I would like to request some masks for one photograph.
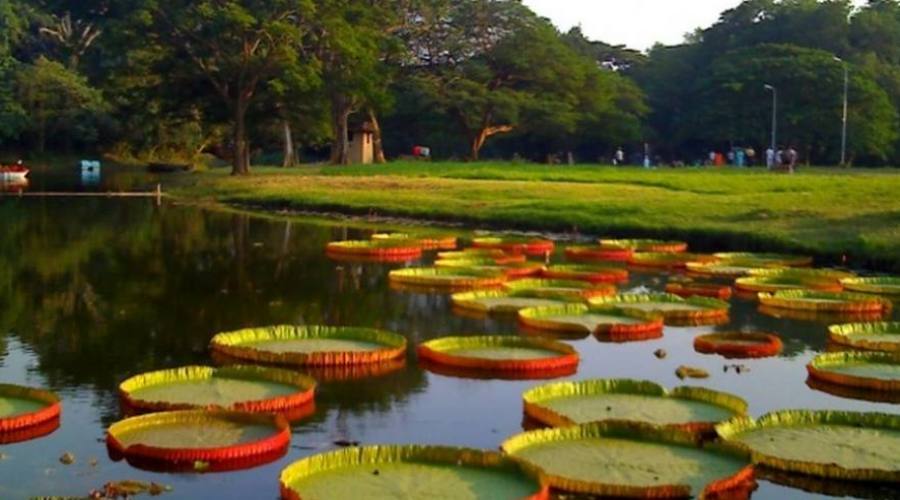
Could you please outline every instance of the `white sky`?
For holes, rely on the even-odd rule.
[[[548,17],[563,31],[580,24],[587,38],[614,44],[624,44],[632,48],[646,50],[658,41],[667,44],[676,44],[683,41],[684,35],[699,27],[707,27],[717,21],[721,12],[739,5],[742,0],[522,0],[541,16]],[[856,4],[863,4],[865,0],[858,0]]]

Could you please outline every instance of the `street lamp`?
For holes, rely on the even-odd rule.
[[[835,56],[832,58],[837,62],[843,65],[844,73],[844,86],[843,105],[842,128],[841,157],[841,167],[846,165],[847,144],[848,114],[849,81],[849,67],[844,60],[839,57]]]
[[[772,128],[771,149],[774,153],[777,149],[777,88],[769,84],[765,84],[764,87],[767,90],[771,91],[773,95],[772,116]]]

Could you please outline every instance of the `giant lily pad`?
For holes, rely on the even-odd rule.
[[[629,273],[626,269],[608,266],[590,265],[553,265],[544,270],[543,276],[548,279],[585,281],[593,283],[615,283],[627,281],[629,277]]]
[[[416,235],[405,233],[376,233],[371,236],[373,241],[406,242],[417,244],[426,250],[451,250],[457,248],[457,237],[437,234],[416,234]]]
[[[729,263],[723,263],[716,261],[711,262],[688,262],[685,266],[689,272],[698,275],[721,278],[735,278],[750,275],[759,268],[752,265],[741,265]]]
[[[695,297],[704,297],[713,298],[721,300],[729,300],[733,293],[731,286],[709,283],[686,282],[682,283],[672,282],[667,284],[665,292],[684,298]]]
[[[42,436],[50,433],[59,426],[61,407],[59,398],[52,392],[10,384],[0,384],[0,444],[17,442]]]
[[[210,346],[213,351],[238,359],[265,363],[300,366],[332,366],[368,363],[379,363],[402,357],[406,351],[406,339],[398,334],[377,330],[346,327],[302,326],[285,325],[250,329],[218,334],[211,340]]]
[[[759,293],[759,300],[763,305],[777,308],[807,310],[822,312],[877,312],[884,313],[890,311],[893,304],[888,300],[863,294],[821,292],[797,290],[790,290],[772,293]]]
[[[530,294],[526,291],[512,292],[497,290],[467,292],[454,294],[451,298],[454,307],[481,315],[490,313],[503,314],[514,314],[522,309],[535,307],[558,306],[572,300],[547,298],[537,295]]]
[[[631,259],[635,251],[631,248],[623,247],[616,245],[600,245],[598,246],[570,246],[565,249],[565,254],[568,260],[583,262],[598,261],[613,261],[626,262]]]
[[[617,341],[644,340],[662,337],[663,321],[662,316],[638,311],[628,311],[606,308],[600,310],[581,304],[571,304],[569,305],[523,309],[519,311],[519,320],[522,325],[532,329],[551,332],[595,334],[602,339]]]
[[[219,368],[192,366],[146,373],[128,379],[119,385],[119,394],[126,408],[142,411],[155,411],[210,408],[252,412],[285,413],[312,404],[316,383],[312,378],[287,370],[254,366],[235,365]]]
[[[781,267],[779,268],[762,268],[754,269],[749,272],[750,276],[764,277],[785,276],[818,280],[829,280],[837,282],[843,279],[855,277],[855,274],[851,272],[837,269],[821,269]]]
[[[395,258],[399,257],[413,259],[421,257],[422,253],[422,248],[420,244],[414,241],[404,240],[385,240],[381,241],[348,241],[332,242],[327,245],[326,254],[340,256],[344,255],[368,257],[376,257]]]
[[[457,268],[464,268],[481,271],[490,272],[499,272],[504,274],[510,279],[534,276],[541,274],[545,268],[543,264],[536,262],[512,262],[504,264],[498,264],[492,259],[474,259],[470,260],[460,259],[454,259],[444,260],[442,259],[435,262],[435,267],[452,269]]]
[[[280,479],[282,497],[289,500],[330,498],[385,500],[403,498],[451,498],[465,500],[521,499],[528,500],[546,500],[549,496],[549,490],[512,461],[496,453],[467,449],[432,446],[373,446],[360,448],[352,448],[320,454],[295,462],[282,471]]]
[[[568,370],[574,373],[579,361],[578,353],[567,344],[547,339],[512,336],[480,336],[476,337],[446,337],[425,342],[418,347],[419,358],[435,363],[460,368],[486,371],[527,372]]]
[[[856,323],[840,325],[833,325],[829,327],[829,339],[833,342],[859,349],[892,352],[900,352],[900,322],[881,322],[879,323]]]
[[[543,255],[554,251],[555,245],[553,241],[544,239],[536,238],[500,237],[481,237],[473,239],[473,247],[477,248],[492,249],[496,249],[511,253],[523,253],[529,255]]]
[[[867,389],[887,391],[900,391],[900,354],[894,353],[866,352],[837,352],[821,354],[815,357],[807,366],[809,374],[812,378],[818,379],[829,383]]]
[[[630,248],[638,252],[673,253],[677,253],[686,252],[688,248],[688,243],[681,241],[650,239],[601,239],[599,242],[601,246],[616,246]]]
[[[111,457],[115,459],[125,458],[131,465],[152,470],[219,471],[244,468],[272,461],[284,455],[290,443],[290,428],[284,417],[279,415],[215,411],[173,411],[149,414],[125,419],[110,426],[107,433],[107,444]]]
[[[786,254],[768,253],[738,252],[725,252],[713,254],[714,256],[722,261],[734,264],[743,265],[752,265],[759,268],[777,266],[782,266],[799,267],[812,265],[813,260],[811,257]]]
[[[391,271],[389,275],[391,283],[420,287],[429,287],[451,289],[487,287],[498,286],[505,282],[507,278],[502,271],[481,270],[468,268],[409,268]]]
[[[900,277],[874,277],[870,278],[846,278],[840,281],[845,289],[854,292],[888,295],[894,296],[895,295],[900,296]]]
[[[727,358],[758,358],[775,356],[782,352],[783,344],[777,335],[766,333],[720,332],[698,336],[694,340],[694,349],[698,352],[708,354],[719,354]]]
[[[624,294],[612,296],[591,298],[590,302],[592,306],[600,308],[615,308],[629,310],[634,310],[662,315],[668,323],[680,324],[688,320],[700,322],[707,320],[718,322],[722,318],[727,318],[730,306],[728,302],[704,297],[693,297],[685,299],[671,294]]]
[[[598,284],[581,281],[569,280],[524,279],[507,282],[503,288],[513,293],[524,293],[532,296],[559,299],[580,299],[611,295],[616,293],[615,286],[607,284]]]
[[[495,259],[506,258],[516,258],[518,262],[525,261],[526,256],[510,254],[498,249],[468,248],[457,251],[442,251],[437,254],[437,258],[443,260],[455,260],[460,259],[465,260],[470,259],[491,258]]]
[[[751,453],[753,462],[780,470],[836,479],[900,482],[900,415],[827,411],[792,410],[768,414],[757,420],[740,418],[718,425],[716,431],[728,444]]]
[[[838,323],[865,322],[878,321],[883,320],[885,315],[885,311],[823,311],[808,309],[790,309],[761,305],[758,310],[761,314],[781,319],[788,319],[792,320],[814,322],[827,325]]]
[[[674,498],[710,496],[743,487],[752,482],[753,473],[745,454],[701,446],[695,433],[628,422],[607,421],[597,423],[527,432],[510,438],[502,444],[503,451],[540,473],[551,486],[565,492],[619,497]]]
[[[608,420],[624,420],[678,428],[698,432],[712,431],[715,424],[746,413],[747,403],[734,395],[693,387],[678,387],[670,392],[653,382],[622,379],[551,383],[534,388],[523,393],[524,407],[526,415],[547,425],[558,427]]]
[[[748,292],[773,292],[785,290],[810,290],[830,292],[840,292],[843,288],[839,283],[832,280],[822,279],[818,280],[794,275],[777,275],[773,276],[755,276],[738,278],[735,282],[735,286],[738,290]]]

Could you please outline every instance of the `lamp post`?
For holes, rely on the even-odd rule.
[[[771,148],[773,152],[777,150],[777,88],[769,84],[765,84],[764,87],[767,90],[771,91],[773,95],[773,100],[772,109]]]
[[[840,166],[846,166],[847,141],[848,127],[848,108],[849,86],[849,67],[844,60],[839,57],[833,56],[835,61],[843,65],[844,73],[843,104],[842,127],[841,155]]]

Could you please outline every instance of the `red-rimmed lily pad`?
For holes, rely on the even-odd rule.
[[[694,339],[694,349],[698,352],[706,354],[718,354],[728,358],[759,358],[777,356],[783,349],[783,343],[777,335],[759,332],[719,332],[699,336]]]
[[[541,297],[559,299],[584,299],[611,295],[616,293],[617,289],[613,285],[601,283],[595,283],[573,280],[524,279],[523,279],[506,282],[503,287],[509,292]]]
[[[854,292],[895,296],[900,297],[900,277],[870,277],[868,278],[846,278],[841,280],[841,283],[846,290]]]
[[[491,500],[498,499],[549,500],[549,491],[537,478],[525,472],[519,465],[497,453],[470,449],[430,446],[407,445],[403,446],[382,446],[356,447],[315,455],[295,462],[283,470],[280,476],[281,496],[286,500],[333,498],[385,500],[403,498],[411,499],[450,498],[465,500]]]
[[[626,269],[609,266],[568,264],[561,265],[553,265],[546,268],[541,275],[548,279],[571,280],[585,281],[593,283],[616,283],[628,281],[629,277],[629,273]]]
[[[61,406],[58,396],[48,391],[10,384],[0,384],[0,444],[12,443],[36,438],[48,434],[59,427]]]
[[[576,350],[567,344],[548,339],[508,336],[478,336],[474,337],[446,337],[433,340],[420,344],[417,351],[419,358],[442,365],[470,370],[500,372],[537,373],[545,370],[557,373],[563,370],[570,374],[575,372],[580,359]]]
[[[404,337],[394,333],[378,330],[349,327],[303,326],[283,325],[249,329],[217,334],[211,341],[210,346],[212,350],[237,359],[272,364],[300,366],[335,366],[385,362],[405,356],[407,342]]]
[[[520,255],[516,255],[508,253],[498,249],[472,248],[452,251],[442,251],[437,254],[437,258],[446,260],[459,259],[498,258],[509,258],[514,257],[520,260],[516,261],[524,261],[527,257]]]
[[[687,321],[696,322],[691,324],[702,324],[707,320],[713,323],[717,323],[723,318],[728,318],[730,303],[721,300],[702,297],[683,298],[670,294],[623,294],[604,297],[598,297],[590,299],[591,305],[598,308],[611,308],[640,311],[647,313],[662,315],[668,323],[677,324],[682,324]]]
[[[522,326],[534,330],[563,333],[584,334],[593,334],[602,340],[619,341],[625,342],[629,341],[654,339],[662,336],[663,328],[663,316],[637,311],[628,311],[609,308],[598,310],[582,304],[570,304],[562,306],[530,308],[519,311],[519,321]]]
[[[216,411],[173,411],[154,413],[125,419],[114,424],[107,430],[107,444],[111,458],[117,460],[124,458],[134,466],[150,470],[211,472],[247,468],[276,460],[285,454],[290,442],[290,429],[287,421],[282,415]]]
[[[139,412],[146,412],[188,409],[223,409],[227,410],[270,413],[287,413],[313,403],[316,384],[313,378],[288,370],[245,365],[233,365],[219,368],[192,366],[146,373],[129,378],[119,385],[119,394],[125,408]]]
[[[828,325],[839,323],[862,322],[871,322],[884,320],[885,315],[885,311],[821,311],[805,309],[789,309],[762,305],[757,310],[763,315],[782,319],[787,319],[799,321],[813,322]]]
[[[451,298],[454,308],[472,312],[481,316],[489,313],[502,314],[515,314],[522,309],[529,308],[563,305],[571,299],[548,298],[530,294],[526,291],[516,292],[497,290],[466,292],[454,294]]]
[[[819,354],[806,366],[810,377],[833,384],[873,390],[896,392],[900,391],[900,354],[896,353],[872,352],[838,352]]]
[[[389,233],[377,233],[372,235],[371,239],[374,241],[380,241],[399,242],[403,241],[416,243],[426,250],[451,250],[456,248],[458,244],[457,237],[444,235],[430,234]]]
[[[527,432],[512,437],[502,444],[502,450],[517,460],[536,471],[554,488],[565,492],[617,497],[665,498],[707,497],[749,487],[753,484],[753,471],[746,453],[702,446],[696,433],[629,422],[606,421],[597,423]]]
[[[777,268],[762,268],[754,269],[749,272],[750,276],[770,277],[775,276],[790,276],[818,280],[830,280],[838,282],[843,279],[857,276],[853,272],[838,269],[818,268],[805,268],[779,267]]]
[[[731,286],[712,283],[686,282],[671,282],[666,285],[665,292],[684,298],[695,297],[695,296],[713,298],[721,300],[729,300],[733,293]]]
[[[630,248],[638,252],[676,253],[686,252],[688,248],[688,244],[682,241],[651,239],[601,239],[599,242],[601,246],[616,246]]]
[[[711,432],[717,423],[746,414],[747,402],[733,395],[696,387],[678,387],[670,391],[652,382],[624,379],[607,379],[552,383],[536,387],[523,393],[525,415],[549,426],[560,427],[607,420],[624,420],[676,428],[696,432]]]
[[[482,237],[473,239],[472,243],[474,248],[498,249],[506,252],[540,256],[553,252],[555,248],[555,243],[550,240],[538,238],[498,237]]]
[[[759,293],[759,301],[766,306],[787,309],[793,309],[823,312],[868,312],[885,313],[890,311],[892,307],[892,302],[882,298],[864,294],[808,291],[802,290],[790,290],[771,293]]]
[[[674,269],[682,269],[687,268],[688,263],[695,262],[713,262],[717,260],[715,257],[703,254],[679,253],[651,252],[642,252],[640,253],[635,253],[629,261],[629,263],[636,266],[653,268]]]
[[[718,278],[736,278],[751,275],[758,267],[751,265],[739,265],[715,261],[711,262],[688,262],[685,266],[690,274]]]
[[[391,271],[389,275],[390,282],[394,284],[418,287],[446,289],[486,288],[500,286],[507,280],[506,274],[498,270],[483,270],[467,268],[408,268]]]
[[[829,339],[837,344],[844,345],[857,349],[891,352],[900,352],[900,322],[879,322],[875,323],[855,323],[829,326]]]
[[[419,243],[409,240],[393,240],[373,241],[370,240],[366,241],[342,241],[329,243],[326,248],[327,255],[364,257],[373,258],[405,258],[411,260],[421,257],[422,253],[422,247]]]
[[[497,263],[491,259],[474,259],[470,260],[460,259],[442,259],[435,262],[435,267],[453,269],[464,268],[489,272],[501,272],[511,279],[538,276],[544,271],[545,267],[543,264],[536,262],[512,262],[504,264]]]
[[[768,414],[758,419],[740,418],[718,425],[716,431],[730,446],[750,452],[754,463],[785,471],[829,478],[850,480],[900,482],[900,415],[876,413],[863,413],[832,411],[788,410]]]
[[[812,257],[787,254],[769,253],[739,252],[722,252],[713,254],[714,256],[724,262],[742,265],[752,265],[759,268],[778,266],[800,267],[812,265],[813,261]]]
[[[570,246],[565,249],[565,255],[567,259],[580,262],[605,261],[624,262],[629,261],[634,254],[634,249],[615,245],[600,245],[596,246]]]
[[[785,290],[809,290],[829,292],[841,292],[843,288],[840,283],[827,279],[816,279],[808,277],[786,274],[771,276],[751,276],[738,278],[735,282],[735,286],[739,291],[748,292],[773,292]]]

